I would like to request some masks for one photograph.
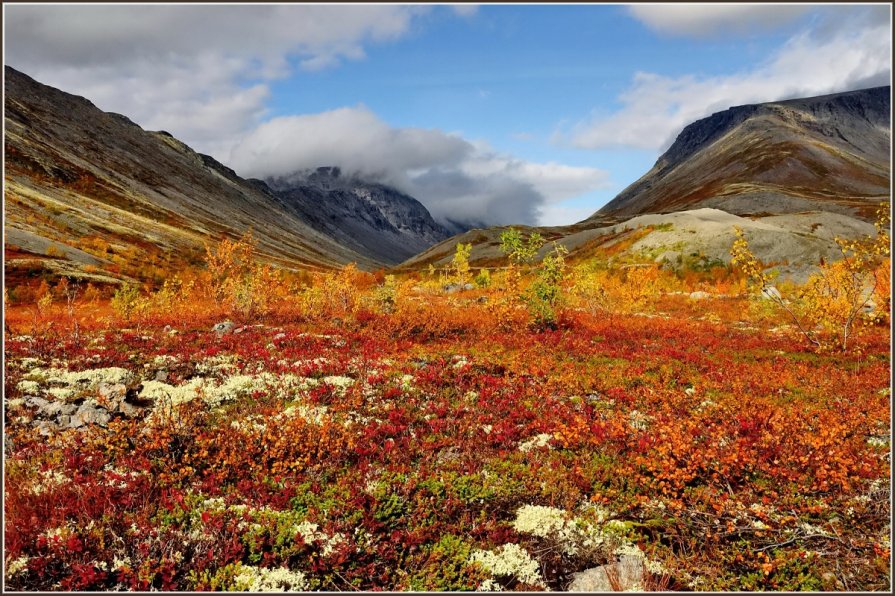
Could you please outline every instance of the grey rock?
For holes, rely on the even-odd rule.
[[[154,379],[156,381],[163,382],[167,380],[169,374],[168,371],[164,370],[160,370],[156,372]]]
[[[465,291],[475,289],[475,285],[470,283],[464,284],[455,284],[451,283],[453,284],[448,284],[443,287],[444,292],[449,294],[457,292],[462,290]]]
[[[50,403],[49,401],[43,398],[36,396],[25,396],[25,403],[30,406],[35,407],[40,411],[46,408]]]
[[[689,298],[692,300],[701,300],[711,298],[711,294],[703,291],[694,291],[689,294]]]
[[[675,264],[682,255],[681,255],[680,251],[665,251],[658,256],[655,260],[656,263],[664,263]]]
[[[117,409],[119,405],[124,399],[126,395],[127,389],[126,385],[120,383],[116,384],[101,383],[98,388],[98,392],[99,396],[104,403],[108,405],[108,409],[113,411]]]
[[[273,337],[273,340],[279,340],[284,339],[287,337],[285,333],[279,333]]]
[[[66,406],[70,406],[73,404],[65,404],[58,401],[48,402],[48,403],[39,409],[39,414],[51,418],[59,415]]]
[[[224,321],[214,325],[211,330],[216,333],[220,336],[230,332],[234,329],[234,324],[230,321]]]
[[[108,411],[103,408],[100,408],[88,403],[84,403],[71,418],[69,425],[70,428],[76,428],[87,425],[96,424],[102,426],[107,424],[111,417]]]
[[[642,589],[643,567],[643,558],[634,556],[625,555],[616,563],[597,567],[573,574],[573,581],[568,587],[569,592],[612,592],[617,590],[613,587],[614,582],[619,591],[625,591],[635,589]]]
[[[39,433],[43,436],[49,436],[55,432],[60,428],[55,424],[45,420],[40,421],[35,425]]]
[[[871,314],[875,312],[877,308],[876,302],[870,298],[861,309],[864,314]]]
[[[134,418],[142,416],[146,412],[148,408],[140,406],[130,403],[126,401],[122,401],[119,407],[119,411],[128,418]]]

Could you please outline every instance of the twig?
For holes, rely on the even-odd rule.
[[[822,538],[839,542],[842,542],[838,537],[821,534],[811,534],[804,536],[797,536],[783,542],[769,545],[758,549],[753,549],[753,552],[759,552],[787,545],[799,540],[806,540],[814,538]]]

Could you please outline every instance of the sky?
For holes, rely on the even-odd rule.
[[[24,5],[4,4],[4,62],[44,83],[86,97],[103,110],[122,113],[148,130],[166,130],[200,152],[208,153],[246,177],[279,176],[314,167],[339,165],[344,171],[394,186],[420,200],[436,218],[478,225],[564,225],[587,218],[648,170],[686,124],[731,106],[839,92],[891,83],[891,7],[886,4],[851,5],[766,4],[414,5]]]

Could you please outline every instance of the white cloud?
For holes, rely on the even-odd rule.
[[[565,130],[558,130],[552,139],[556,142],[589,149],[624,146],[651,149],[667,148],[683,127],[694,121],[731,106],[818,95],[889,84],[891,77],[891,28],[889,19],[873,21],[866,18],[867,12],[838,13],[843,19],[833,26],[829,20],[815,31],[804,31],[792,37],[766,62],[750,70],[726,76],[702,77],[694,75],[671,77],[645,72],[636,73],[630,88],[619,97],[622,108],[611,114],[597,113]]]
[[[459,16],[464,17],[470,17],[476,15],[478,11],[479,6],[475,4],[454,4],[456,5],[451,5],[451,9]]]
[[[335,67],[347,60],[363,60],[370,45],[393,41],[409,34],[424,16],[439,8],[405,5],[239,5],[233,6],[161,5],[9,5],[5,7],[6,63],[46,84],[90,98],[100,109],[123,113],[148,130],[166,130],[198,150],[209,153],[248,176],[285,175],[304,168],[333,165],[389,183],[420,199],[441,220],[484,223],[537,222],[543,206],[584,193],[605,183],[607,173],[595,169],[531,163],[494,152],[488,147],[439,130],[392,128],[364,107],[344,108],[318,114],[276,118],[265,122],[271,82],[289,75],[294,66],[307,72]],[[478,13],[476,5],[451,5],[449,13],[465,19]]]
[[[307,72],[333,67],[344,61],[364,59],[366,46],[395,40],[409,33],[418,17],[428,12],[430,7],[399,5],[302,5],[212,6],[142,5],[120,6],[86,5],[6,5],[4,9],[5,62],[48,85],[88,97],[101,109],[123,113],[147,129],[164,129],[202,151],[218,153],[238,136],[258,124],[264,116],[270,81],[289,75],[291,60]]]
[[[608,181],[606,172],[593,168],[573,167],[555,163],[534,163],[496,152],[484,142],[474,142],[436,129],[392,128],[364,106],[339,109],[317,114],[275,118],[260,125],[237,144],[226,161],[241,175],[260,178],[286,176],[300,170],[336,165],[349,174],[356,174],[392,185],[418,199],[440,220],[477,224],[538,223],[543,209],[556,202],[575,197],[605,186]]]
[[[722,5],[714,4],[667,4],[665,5],[638,5],[629,7],[630,14],[653,30],[671,35],[704,36],[718,36],[733,33],[748,33],[770,29],[790,22],[810,11],[810,6],[770,4],[726,4]]]

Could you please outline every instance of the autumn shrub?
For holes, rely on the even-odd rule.
[[[144,304],[142,294],[138,285],[131,283],[125,283],[120,285],[113,295],[110,303],[114,311],[126,321],[130,321],[134,315],[139,311]]]
[[[647,311],[652,307],[661,290],[661,272],[656,265],[632,266],[621,269],[610,269],[593,260],[578,265],[573,271],[571,292],[580,307],[593,315],[598,313],[611,314],[615,313],[624,314]]]
[[[841,251],[842,258],[831,263],[823,262],[802,287],[787,300],[777,289],[771,287],[771,276],[751,251],[742,229],[735,229],[737,237],[731,249],[734,264],[739,266],[756,291],[779,308],[798,329],[804,338],[815,348],[846,350],[862,322],[872,321],[879,316],[879,306],[870,304],[875,295],[887,306],[887,284],[881,270],[887,263],[891,244],[888,228],[888,208],[884,204],[877,212],[876,235],[851,241],[840,238],[835,239]]]
[[[360,274],[355,264],[351,263],[338,270],[327,272],[315,273],[311,284],[305,288],[298,297],[302,310],[306,317],[315,320],[338,318],[343,319],[351,318],[357,311],[361,303],[361,294],[358,288],[358,278]]]
[[[253,319],[264,315],[272,308],[278,293],[282,294],[284,283],[281,273],[270,265],[261,263],[256,261],[257,243],[249,230],[238,240],[223,239],[214,250],[210,245],[206,246],[207,287],[208,293],[218,307],[231,316],[239,316],[245,319]]]
[[[394,311],[398,298],[398,284],[394,275],[386,275],[381,284],[376,289],[374,295],[374,299],[378,309],[385,313],[390,313]]]
[[[562,245],[554,245],[553,251],[545,256],[538,269],[536,278],[529,289],[526,301],[536,327],[555,327],[557,316],[557,309],[563,300],[562,285],[566,268],[564,256],[568,252]]]

